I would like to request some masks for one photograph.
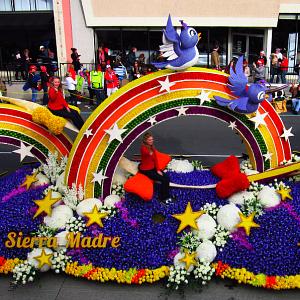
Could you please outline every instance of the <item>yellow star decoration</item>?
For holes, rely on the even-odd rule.
[[[282,187],[281,186],[279,190],[276,190],[277,193],[281,195],[282,202],[283,200],[284,202],[287,198],[291,200],[293,199],[291,195],[290,196],[291,189],[287,189]]]
[[[88,213],[89,212],[82,213],[89,219],[87,224],[86,225],[87,227],[93,224],[94,223],[98,224],[101,227],[103,227],[102,218],[106,217],[109,214],[107,213],[100,213],[98,210],[97,206],[95,205],[93,208],[92,212]]]
[[[21,185],[21,187],[26,186],[26,190],[28,190],[30,188],[31,184],[39,180],[36,177],[37,173],[35,173],[31,175],[26,175],[26,179],[25,180]]]
[[[189,253],[188,250],[184,250],[185,254],[185,256],[183,258],[179,259],[179,261],[185,263],[185,267],[187,271],[189,269],[191,265],[195,265],[197,263],[195,259],[196,257],[196,252]]]
[[[52,258],[52,254],[46,254],[45,250],[43,249],[42,248],[42,252],[40,256],[37,256],[33,258],[39,262],[39,264],[38,268],[42,268],[45,264],[49,265],[51,268],[51,261],[50,259]]]
[[[48,215],[51,216],[52,212],[52,205],[54,204],[61,199],[61,197],[57,198],[51,198],[51,191],[48,191],[47,195],[43,199],[39,200],[34,200],[35,204],[39,207],[33,218],[33,219],[35,218],[43,212],[44,212]]]
[[[201,215],[205,213],[205,211],[197,211],[193,212],[190,201],[188,203],[184,213],[180,214],[176,214],[172,215],[173,217],[177,219],[181,222],[177,230],[177,233],[181,232],[185,227],[189,226],[195,228],[193,229],[198,229],[196,222],[196,221]]]
[[[236,227],[243,228],[244,228],[246,233],[249,237],[250,233],[250,231],[253,226],[253,228],[256,227],[256,228],[260,227],[260,225],[254,222],[253,219],[255,215],[255,212],[252,213],[247,217],[240,212],[239,213],[239,217],[240,215],[241,222],[236,225]]]

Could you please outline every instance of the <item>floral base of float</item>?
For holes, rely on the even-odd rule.
[[[24,167],[9,176],[1,178],[0,198],[1,228],[0,261],[0,273],[7,274],[12,273],[14,284],[24,284],[34,280],[38,273],[52,269],[56,273],[63,273],[101,282],[112,281],[129,284],[152,283],[166,278],[168,287],[178,289],[196,281],[201,285],[205,285],[215,276],[232,279],[255,286],[274,289],[300,288],[300,263],[299,259],[300,225],[300,184],[296,176],[282,181],[275,180],[265,185],[253,182],[248,190],[235,194],[227,199],[219,199],[214,189],[206,190],[196,190],[172,189],[172,193],[178,199],[175,203],[167,206],[161,205],[155,195],[153,200],[146,203],[133,195],[123,194],[121,174],[113,184],[112,194],[105,199],[84,199],[82,188],[66,188],[61,181],[66,160],[57,161],[57,156],[51,154],[46,163],[39,167]],[[198,168],[200,164],[173,160],[169,165],[168,172],[173,183],[194,185],[213,184],[219,181],[208,169]],[[33,249],[24,247],[20,239],[19,247],[4,247],[10,232],[22,237],[28,236],[35,240]],[[36,199],[46,199],[50,191],[51,198],[59,198],[52,208],[52,215],[48,217],[44,211],[34,218],[42,206]],[[109,242],[105,247],[94,248],[91,241],[100,237],[119,238],[114,248]],[[67,233],[74,237],[78,235],[82,241],[72,247],[67,247],[66,242]],[[100,215],[103,227],[96,223],[88,225],[95,208]],[[56,240],[58,247],[50,249],[44,242],[51,238]],[[240,167],[243,172],[249,171],[250,162],[243,162]],[[299,157],[293,156],[293,161],[298,161]],[[36,241],[42,242],[39,246]]]

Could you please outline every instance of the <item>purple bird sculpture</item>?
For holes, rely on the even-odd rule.
[[[243,71],[243,55],[238,60],[235,67],[235,72],[231,66],[230,71],[229,83],[227,85],[233,94],[239,98],[234,100],[230,100],[217,96],[214,97],[218,105],[223,106],[227,106],[231,110],[243,114],[247,114],[255,112],[258,108],[260,103],[266,99],[266,93],[271,93],[272,91],[267,89],[264,83],[255,83],[248,87],[247,85],[248,81]],[[270,96],[268,100],[272,100]]]
[[[171,17],[169,14],[166,29],[163,30],[163,45],[160,46],[160,51],[164,54],[161,56],[167,58],[167,61],[163,62],[156,62],[152,64],[158,69],[166,68],[174,70],[183,70],[194,65],[198,62],[199,52],[198,54],[197,44],[200,38],[201,33],[197,34],[196,30],[190,27],[185,23],[181,20],[182,28],[180,35],[176,32],[172,24]]]

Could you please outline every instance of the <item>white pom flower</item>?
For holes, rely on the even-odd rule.
[[[109,208],[114,207],[116,203],[120,201],[121,200],[120,196],[116,195],[110,195],[106,197],[104,201],[104,205]]]
[[[226,205],[221,207],[217,215],[217,221],[219,225],[223,226],[223,227],[231,232],[235,230],[235,226],[239,223],[240,223],[240,218],[239,213],[240,211],[238,207],[233,204],[228,204]]]
[[[243,170],[243,173],[248,176],[251,175],[258,174],[259,172],[255,170],[249,169],[248,170],[247,168]]]
[[[207,239],[211,239],[214,235],[216,231],[216,227],[217,225],[214,219],[208,214],[204,214],[198,218],[196,222],[197,224],[198,230],[193,230],[193,232],[197,234],[202,240]]]
[[[172,159],[168,166],[168,169],[175,172],[182,173],[188,173],[193,171],[194,169],[193,165],[187,160],[178,160]]]
[[[45,175],[39,172],[36,176],[37,180],[37,181],[33,183],[33,186],[36,187],[41,186],[47,184],[51,183],[50,182],[49,178]]]
[[[65,247],[67,244],[68,240],[67,239],[67,235],[70,233],[67,231],[63,231],[55,235],[56,239],[57,237],[57,243],[59,247]]]
[[[51,228],[55,229],[59,229],[64,228],[66,224],[73,215],[73,210],[69,207],[66,205],[61,205],[56,207],[52,210],[52,214],[53,215],[44,217],[44,223]]]
[[[228,200],[231,203],[240,205],[244,204],[245,199],[246,200],[249,200],[255,198],[255,196],[253,192],[245,191],[240,191],[242,192],[238,192],[229,197]]]
[[[34,249],[29,253],[27,255],[27,259],[29,263],[30,264],[36,268],[40,270],[41,272],[45,272],[49,270],[50,268],[51,267],[47,264],[44,264],[41,269],[37,268],[39,267],[39,261],[34,258],[37,257],[41,255],[43,249],[47,255],[51,254],[54,252],[50,249],[45,247],[45,248],[38,248]]]
[[[77,205],[76,210],[77,214],[80,216],[84,216],[84,213],[88,212],[88,213],[92,212],[93,209],[95,205],[97,206],[98,210],[102,207],[102,201],[96,198],[89,198],[82,201]]]
[[[214,260],[217,254],[217,251],[215,246],[211,241],[207,240],[204,241],[198,246],[196,250],[196,258],[200,260],[205,262],[210,263]]]
[[[273,207],[277,205],[281,202],[281,198],[280,196],[273,187],[265,186],[264,186],[258,195],[258,199],[264,207],[269,208],[269,207]]]
[[[186,264],[184,262],[178,261],[181,259],[185,257],[185,253],[182,253],[180,252],[176,254],[174,258],[174,266],[177,267],[181,267],[185,269],[186,271],[185,267],[186,269]],[[191,265],[187,271],[189,273],[194,270],[194,265]]]

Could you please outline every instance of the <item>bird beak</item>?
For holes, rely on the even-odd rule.
[[[198,42],[201,38],[201,34],[203,33],[199,32],[198,35]]]
[[[277,87],[271,88],[270,88],[265,91],[266,94],[273,94],[271,93],[276,92],[284,89],[289,86],[287,85],[289,84],[285,84]]]

